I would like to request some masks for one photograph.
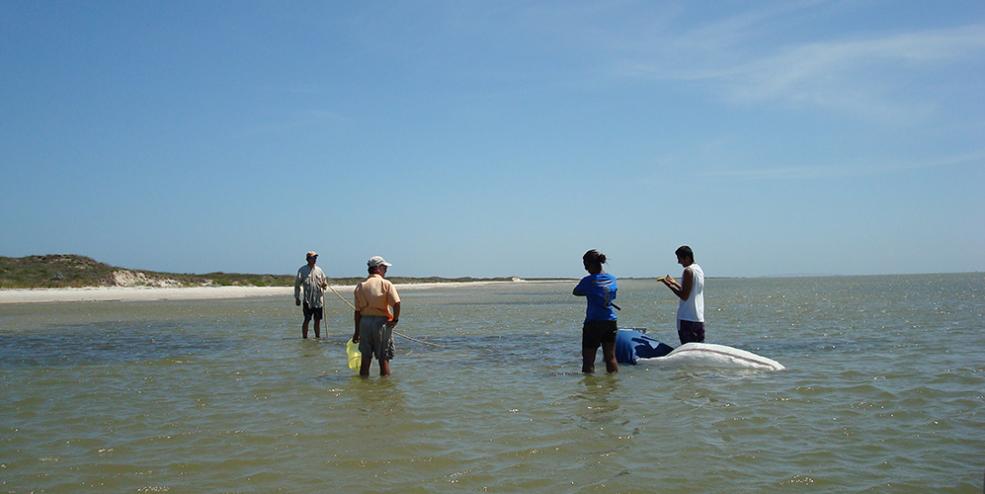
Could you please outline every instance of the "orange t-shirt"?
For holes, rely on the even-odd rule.
[[[394,285],[379,274],[373,274],[357,285],[354,291],[355,305],[357,311],[364,315],[385,317],[392,320],[392,306],[401,301]]]

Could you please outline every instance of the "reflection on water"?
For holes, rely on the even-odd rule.
[[[383,417],[399,415],[406,411],[404,393],[399,383],[399,378],[373,379],[358,378],[358,376],[350,379],[345,387],[345,392],[351,399],[351,405],[362,413],[352,417],[354,424],[362,422],[367,429],[373,429],[380,425],[373,421]]]
[[[572,398],[581,402],[578,415],[584,420],[593,424],[608,423],[618,416],[619,409],[618,394],[614,400],[611,395],[619,389],[619,380],[616,375],[584,375],[581,380],[583,391],[572,396]]]

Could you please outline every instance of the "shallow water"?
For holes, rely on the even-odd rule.
[[[291,301],[277,298],[189,302],[118,302],[2,305],[0,315],[0,492],[299,492],[324,491],[381,492],[981,492],[985,461],[985,356],[985,274],[956,275],[766,279],[709,279],[706,284],[708,342],[728,344],[778,360],[789,370],[773,372],[622,366],[618,375],[581,375],[579,350],[584,301],[570,295],[571,284],[525,284],[405,291],[400,331],[442,346],[437,348],[399,339],[391,378],[358,379],[345,366],[344,344],[351,332],[351,312],[336,299],[329,298],[328,336],[319,342],[299,340],[299,311]],[[668,290],[651,281],[623,280],[620,289],[620,326],[650,327],[650,334],[676,346],[673,324],[675,304]]]

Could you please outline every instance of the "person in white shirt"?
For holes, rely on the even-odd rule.
[[[704,321],[704,299],[703,295],[704,275],[702,268],[695,263],[692,249],[686,245],[678,248],[675,252],[678,261],[684,268],[680,283],[668,274],[659,280],[680,298],[677,316],[677,328],[681,344],[692,342],[703,342],[705,338]]]
[[[314,317],[314,328],[315,338],[320,338],[320,323],[323,318],[324,292],[328,285],[327,278],[324,272],[316,264],[318,253],[310,250],[306,255],[307,264],[301,267],[297,273],[294,286],[295,305],[302,305],[301,291],[303,287],[303,311],[302,338],[307,339],[309,330],[309,321]]]

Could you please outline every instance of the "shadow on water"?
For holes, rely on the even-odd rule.
[[[233,342],[227,339],[205,336],[196,331],[187,331],[173,322],[143,322],[138,325],[131,323],[102,323],[96,324],[64,326],[40,328],[30,333],[0,333],[0,352],[4,357],[0,362],[0,368],[9,369],[36,367],[67,367],[83,365],[99,365],[195,356],[214,353],[231,347]]]
[[[606,374],[600,375],[582,375],[581,384],[585,387],[582,391],[574,393],[571,397],[576,400],[584,401],[586,406],[579,408],[578,416],[589,422],[609,422],[616,414],[620,408],[618,399],[611,399],[611,394],[620,388],[620,382],[617,376]]]
[[[347,401],[351,407],[367,415],[380,415],[384,416],[397,415],[406,410],[406,401],[403,389],[399,376],[390,376],[382,379],[378,374],[378,369],[374,364],[369,377],[363,378],[348,369],[336,374],[327,374],[316,377],[316,381],[323,385],[329,386],[333,392],[337,393]]]
[[[386,414],[400,410],[405,407],[405,398],[400,383],[399,378],[392,376],[385,378],[379,378],[374,369],[370,378],[363,378],[357,377],[348,381],[346,388],[349,394],[360,409],[367,413],[381,413]]]

